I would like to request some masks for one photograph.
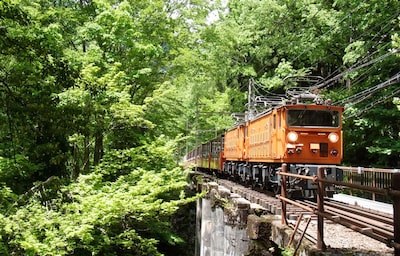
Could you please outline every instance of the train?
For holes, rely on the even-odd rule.
[[[343,180],[343,171],[337,166],[341,163],[343,156],[343,143],[342,120],[344,108],[340,106],[334,106],[329,101],[315,100],[311,102],[295,100],[290,100],[269,108],[254,117],[240,122],[213,139],[196,147],[185,155],[184,159],[186,165],[199,171],[209,172],[219,177],[230,179],[255,188],[271,191],[279,194],[282,180],[279,174],[283,164],[287,164],[287,171],[292,173],[306,175],[317,175],[318,166],[325,166],[325,179]],[[293,197],[315,197],[316,184],[309,180],[286,177],[286,184],[289,194]],[[334,188],[327,186],[327,194],[332,196]]]

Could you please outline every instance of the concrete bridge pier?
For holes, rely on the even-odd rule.
[[[228,189],[218,186],[217,183],[211,182],[204,185],[202,189],[208,192],[206,196],[198,200],[197,205],[197,223],[201,228],[197,230],[197,243],[196,256],[240,256],[245,255],[248,250],[250,244],[250,240],[247,231],[247,220],[250,208],[250,202],[236,194],[231,193]]]
[[[250,202],[242,198],[232,198],[233,205],[228,205],[224,210],[224,234],[225,232],[224,241],[224,255],[244,255],[248,250],[250,244],[250,240],[247,234],[247,220],[248,212],[250,208]]]
[[[263,207],[258,204],[252,203],[243,197],[227,188],[220,186],[214,182],[208,182],[201,185],[201,190],[206,192],[205,196],[197,200],[196,241],[196,245],[195,256],[270,256],[281,255],[281,248],[286,246],[291,237],[293,230],[281,224],[280,216],[275,215],[275,212],[271,212],[272,206],[268,207]],[[319,255],[313,250],[311,245],[303,240],[297,254],[301,256],[310,255]],[[292,243],[297,245],[300,234],[296,234]]]

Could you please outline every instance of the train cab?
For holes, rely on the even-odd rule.
[[[292,163],[334,164],[340,164],[343,156],[343,151],[342,146],[343,142],[342,127],[342,117],[343,107],[324,105],[290,105],[282,107],[282,116],[285,123],[284,130],[285,141],[284,154],[285,162]]]

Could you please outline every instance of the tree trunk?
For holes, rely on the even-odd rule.
[[[75,143],[74,142],[73,151],[73,169],[71,175],[72,180],[76,180],[78,177],[80,173],[80,163],[79,148],[77,144]]]
[[[103,148],[103,134],[100,132],[96,134],[95,139],[94,159],[94,164],[95,166],[98,165],[104,153]]]
[[[84,150],[83,165],[83,169],[84,173],[88,173],[90,168],[90,144],[89,146],[90,141],[89,136],[85,136],[84,141]]]

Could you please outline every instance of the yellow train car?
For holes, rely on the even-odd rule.
[[[208,142],[202,144],[188,153],[185,157],[184,162],[184,166],[187,168],[195,167],[203,171],[211,172],[214,170],[218,170],[222,169],[223,159],[224,136],[221,135]]]

